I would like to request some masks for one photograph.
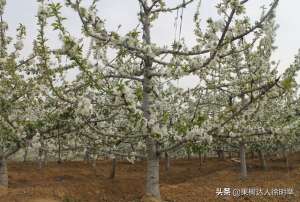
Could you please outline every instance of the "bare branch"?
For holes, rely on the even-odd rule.
[[[126,79],[133,80],[141,82],[143,82],[143,79],[141,78],[136,77],[127,75],[116,75],[110,74],[112,75],[103,75],[103,78],[113,78]]]
[[[180,4],[172,8],[164,8],[152,10],[151,13],[166,12],[171,12],[179,9],[184,8],[188,5],[194,2],[196,0],[190,0],[186,2],[184,0],[183,3]]]

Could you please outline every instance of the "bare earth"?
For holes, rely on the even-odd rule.
[[[269,161],[269,171],[263,171],[259,168],[259,164],[257,160],[251,160],[248,165],[249,167],[249,179],[245,181],[239,180],[238,164],[229,160],[221,161],[214,159],[207,160],[204,165],[200,168],[198,159],[188,160],[181,160],[171,161],[171,167],[169,172],[164,171],[163,162],[161,164],[161,190],[163,201],[172,202],[211,202],[226,201],[283,202],[300,202],[300,155],[296,154],[291,160],[293,168],[288,172],[283,161],[279,160],[273,161]],[[133,165],[126,162],[119,162],[117,165],[116,177],[114,180],[108,179],[110,171],[110,161],[99,161],[95,170],[92,166],[82,162],[64,162],[63,164],[51,163],[45,168],[40,171],[35,163],[22,163],[10,162],[8,167],[9,171],[9,190],[0,189],[0,202],[139,202],[143,196],[144,190],[145,163],[139,162]],[[266,189],[279,188],[292,188],[296,194],[285,196],[270,196],[216,197],[216,189],[225,187],[234,188],[246,188],[253,187]]]

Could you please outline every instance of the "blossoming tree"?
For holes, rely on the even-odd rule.
[[[101,96],[121,100],[122,108],[112,106],[109,110],[120,110],[120,114],[126,110],[125,117],[134,117],[134,127],[140,129],[141,133],[133,135],[132,130],[130,134],[122,133],[120,139],[124,142],[135,142],[140,145],[145,145],[145,154],[147,161],[146,194],[160,199],[159,182],[159,157],[161,153],[174,150],[191,141],[201,140],[215,130],[215,125],[210,122],[207,126],[186,125],[187,120],[182,120],[183,116],[178,115],[178,119],[173,120],[169,112],[175,106],[183,108],[181,104],[167,103],[175,94],[180,93],[181,89],[175,88],[171,89],[166,80],[181,78],[185,76],[193,74],[199,77],[202,82],[209,78],[215,70],[220,58],[225,58],[235,53],[242,52],[254,45],[254,43],[247,46],[237,45],[252,38],[258,39],[264,31],[265,22],[269,19],[278,3],[278,0],[271,3],[268,11],[264,13],[258,21],[252,25],[249,18],[245,14],[245,6],[249,0],[240,1],[236,0],[229,1],[225,0],[221,1],[216,5],[220,19],[215,20],[211,18],[207,19],[207,28],[203,29],[200,25],[199,12],[195,13],[195,36],[197,43],[192,48],[188,48],[183,41],[176,42],[170,46],[162,47],[151,42],[151,25],[160,17],[162,13],[173,12],[193,4],[194,0],[184,1],[173,7],[168,7],[165,1],[147,0],[139,0],[140,11],[137,17],[141,25],[124,36],[112,31],[108,31],[105,27],[104,20],[97,15],[97,0],[93,2],[89,8],[85,8],[80,0],[75,1],[66,0],[66,5],[76,11],[82,23],[82,28],[84,36],[91,41],[90,49],[95,53],[93,58],[86,57],[82,51],[80,42],[71,37],[63,25],[64,16],[60,13],[61,5],[54,3],[50,5],[51,14],[55,19],[54,28],[60,31],[60,37],[64,45],[64,50],[60,52],[65,54],[82,73],[82,79],[86,82],[92,82],[94,87],[98,90],[107,92]],[[118,139],[116,133],[108,133],[111,140]],[[113,58],[109,57],[109,50],[114,50],[117,55]],[[191,99],[186,91],[180,95],[186,95],[187,99]],[[132,123],[127,122],[127,129],[132,127]],[[115,114],[111,112],[105,119]],[[227,117],[231,120],[235,115]],[[199,92],[199,98],[204,101]],[[119,141],[113,141],[110,143],[119,143]],[[107,121],[106,124],[116,123]],[[120,116],[115,120],[121,120]]]
[[[132,163],[137,157],[147,159],[146,194],[157,199],[160,199],[159,180],[159,159],[161,155],[187,148],[201,151],[210,147],[229,143],[240,147],[242,176],[246,177],[245,145],[250,144],[261,148],[267,142],[289,144],[297,137],[298,120],[295,114],[298,102],[294,84],[295,73],[299,68],[299,57],[283,76],[279,77],[276,64],[270,60],[275,35],[274,12],[279,0],[273,0],[268,9],[264,9],[260,18],[254,24],[246,14],[247,3],[251,0],[219,0],[216,6],[218,17],[205,19],[206,25],[202,26],[200,12],[201,1],[189,0],[170,8],[165,0],[136,0],[139,7],[138,20],[140,25],[123,35],[106,28],[105,19],[97,14],[98,1],[94,0],[89,7],[83,5],[83,0],[65,0],[66,8],[71,8],[78,16],[81,22],[82,38],[74,38],[65,24],[66,18],[62,12],[63,4],[39,0],[40,7],[37,16],[38,34],[34,43],[33,54],[29,59],[21,60],[19,53],[23,46],[22,40],[26,34],[23,25],[18,28],[17,40],[13,45],[14,51],[9,52],[8,47],[12,40],[6,36],[7,25],[1,18],[0,63],[1,128],[0,173],[0,184],[7,186],[7,174],[5,164],[6,158],[29,143],[37,149],[41,166],[47,152],[54,152],[60,162],[64,151],[86,152],[87,156],[93,154],[95,159],[99,154],[109,155],[113,160],[117,156],[124,156]],[[182,39],[166,46],[153,43],[151,28],[164,13],[177,12],[193,5],[198,5],[194,18],[194,36],[197,42],[189,48]],[[175,85],[171,81],[192,75],[200,79],[195,87],[186,90]],[[55,48],[51,48],[48,28],[51,26],[60,39]],[[77,76],[73,79],[65,79],[74,69]],[[2,17],[5,1],[0,0],[0,14]],[[283,113],[288,109],[289,116]]]

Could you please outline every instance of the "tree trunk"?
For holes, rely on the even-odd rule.
[[[159,161],[158,146],[156,140],[152,137],[151,133],[151,129],[147,128],[146,135],[147,164],[146,181],[146,196],[154,197],[156,199],[160,200],[159,174]],[[153,86],[151,72],[152,71],[153,59],[149,56],[146,55],[143,60],[144,67],[143,76],[143,94],[142,109],[144,118],[149,122],[151,118],[151,113],[150,109],[152,104],[153,104],[153,100],[151,99]],[[151,34],[150,30],[151,24],[151,14],[149,10],[144,8],[148,7],[148,1],[144,1],[146,5],[142,8],[141,15],[141,20],[143,28],[143,42],[150,46],[151,44]]]
[[[24,149],[23,162],[25,163],[27,161],[28,151],[28,145],[27,142]]]
[[[91,148],[87,147],[85,149],[84,161],[87,163],[89,163],[90,159],[90,149]]]
[[[219,161],[220,160],[224,160],[225,159],[224,150],[222,149],[217,149],[217,153]]]
[[[283,151],[284,160],[286,165],[287,170],[291,169],[290,168],[290,165],[288,156],[288,152],[286,148],[284,148]]]
[[[159,199],[160,199],[160,195],[159,178],[159,154],[158,156],[156,152],[157,150],[157,146],[155,142],[155,140],[149,138],[148,143],[148,152],[147,167],[146,186],[146,195]]]
[[[170,167],[170,160],[168,152],[165,152],[165,167],[166,171],[169,171]]]
[[[44,150],[44,157],[43,162],[44,166],[47,166],[48,160],[48,150],[46,150],[48,149]]]
[[[4,157],[0,157],[0,187],[6,187],[7,189],[8,185],[8,177],[7,166],[6,159]]]
[[[230,160],[232,157],[232,151],[229,151],[228,156]]]
[[[57,163],[60,164],[62,163],[61,152],[61,141],[59,136],[58,138],[58,159]]]
[[[246,151],[245,144],[241,142],[240,145],[240,167],[241,179],[243,180],[247,178],[247,172],[246,157]]]
[[[259,155],[261,166],[263,170],[267,170],[267,165],[264,153],[263,151],[259,150]]]
[[[225,154],[223,148],[220,152],[221,160],[225,160]]]
[[[41,148],[39,148],[39,153],[38,162],[38,166],[40,170],[43,166],[43,149]]]
[[[203,156],[203,163],[205,163],[207,159],[207,153],[205,152]]]
[[[44,136],[41,136],[40,141],[40,145],[41,145],[39,149],[39,160],[38,158],[39,164],[39,169],[41,169],[43,167],[44,163],[44,156],[45,152],[44,148],[45,150]]]
[[[187,159],[190,160],[191,158],[191,152],[188,148],[187,153]]]
[[[113,158],[112,161],[112,168],[111,173],[109,178],[112,179],[116,178],[115,177],[116,169],[116,158]]]
[[[97,161],[98,157],[98,155],[94,154],[93,157],[92,167],[95,168],[96,168]]]
[[[199,164],[201,168],[203,164],[203,156],[201,152],[199,150],[198,154],[199,160]]]

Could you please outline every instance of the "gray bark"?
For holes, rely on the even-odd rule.
[[[283,154],[286,166],[286,167],[289,171],[290,168],[290,165],[288,156],[288,152],[286,148],[283,148]]]
[[[247,172],[246,157],[246,150],[245,145],[242,141],[240,144],[240,169],[241,179],[243,180],[247,178]]]
[[[86,149],[85,152],[84,156],[84,160],[87,164],[90,160],[90,148],[88,147],[84,148]]]
[[[151,196],[155,198],[160,199],[159,176],[159,163],[158,146],[156,140],[151,137],[150,129],[148,128],[147,136],[146,140],[147,160],[146,186],[146,195]],[[153,61],[152,61],[151,57],[146,56],[143,61],[144,65],[143,82],[143,100],[142,105],[143,115],[146,120],[150,120],[150,109],[151,101],[150,99],[152,86],[151,81],[151,70]],[[142,9],[141,15],[143,27],[143,39],[144,43],[149,45],[151,44],[150,29],[150,11],[146,9]],[[148,7],[147,2],[149,1],[144,1],[146,7]]]
[[[1,186],[4,187],[8,187],[8,178],[7,165],[6,160],[5,158],[0,156],[0,188]]]
[[[148,195],[156,198],[160,198],[159,179],[159,159],[157,155],[151,152],[148,157],[147,163],[147,167],[146,186],[146,195]]]
[[[28,151],[28,144],[26,143],[24,150],[23,162],[26,162],[27,161]]]

